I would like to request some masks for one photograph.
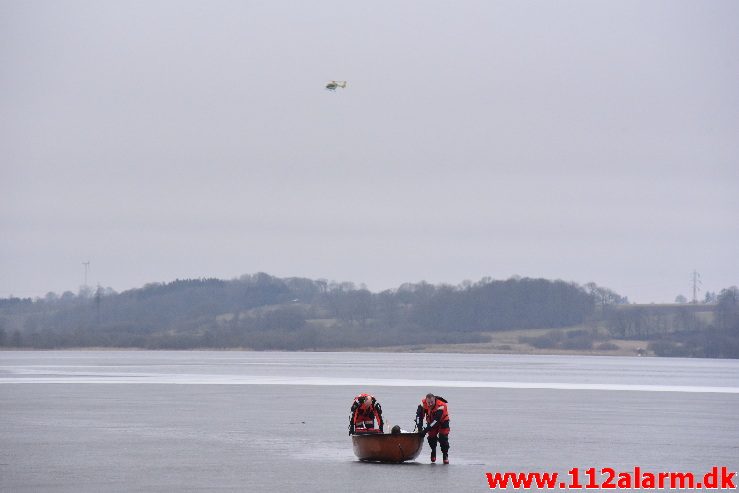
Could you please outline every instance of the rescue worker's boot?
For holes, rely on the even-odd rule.
[[[435,463],[436,461],[436,451],[434,448],[431,452],[430,459],[431,463]]]
[[[444,434],[439,436],[439,442],[441,447],[441,451],[443,455],[443,464],[449,464],[449,460],[448,455],[450,449],[448,435]]]

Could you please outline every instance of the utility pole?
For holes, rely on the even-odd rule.
[[[101,286],[98,283],[94,299],[95,299],[96,311],[97,317],[97,321],[98,327],[100,324],[100,309],[102,294],[103,291]]]
[[[696,305],[698,301],[697,298],[698,291],[700,290],[699,285],[700,284],[702,284],[700,279],[700,275],[695,269],[692,274],[692,288],[693,294],[692,303]]]
[[[81,263],[84,265],[84,287],[87,287],[88,273],[88,271],[90,263],[89,261]]]

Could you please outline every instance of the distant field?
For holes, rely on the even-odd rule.
[[[616,345],[619,349],[610,350],[540,349],[518,341],[520,337],[534,337],[544,335],[554,329],[524,329],[517,330],[485,333],[490,337],[490,342],[476,343],[448,344],[412,345],[374,348],[366,349],[370,351],[425,352],[471,353],[510,354],[568,354],[591,355],[638,356],[638,348],[646,349],[648,341],[638,340],[624,340],[608,339],[596,342],[593,347],[605,342],[609,342]],[[578,326],[559,330],[567,331],[583,329],[584,327]],[[651,352],[646,352],[646,356],[653,356]]]

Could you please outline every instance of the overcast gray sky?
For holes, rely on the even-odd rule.
[[[739,1],[318,1],[0,1],[0,296],[42,296],[48,291],[77,290],[83,281],[83,261],[90,261],[89,282],[120,290],[181,278],[208,277],[231,278],[255,272],[365,283],[375,291],[421,280],[437,283],[516,275],[598,283],[640,302],[673,301],[677,293],[688,296],[692,269],[701,272],[704,290],[718,290],[739,282]],[[348,88],[331,93],[323,87],[329,79],[348,80]]]

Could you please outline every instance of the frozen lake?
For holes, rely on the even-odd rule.
[[[448,491],[489,491],[484,473],[499,471],[563,471],[580,467],[704,472],[716,464],[736,470],[739,463],[739,360],[722,360],[597,357],[368,353],[178,352],[54,351],[50,352],[0,352],[0,491],[53,491],[86,492],[113,491],[391,491],[428,485]],[[387,421],[410,430],[419,400],[429,391],[449,399],[452,423],[450,466],[428,464],[428,446],[416,462],[402,465],[363,464],[355,460],[347,432],[349,406],[355,394],[369,391],[381,401]]]

